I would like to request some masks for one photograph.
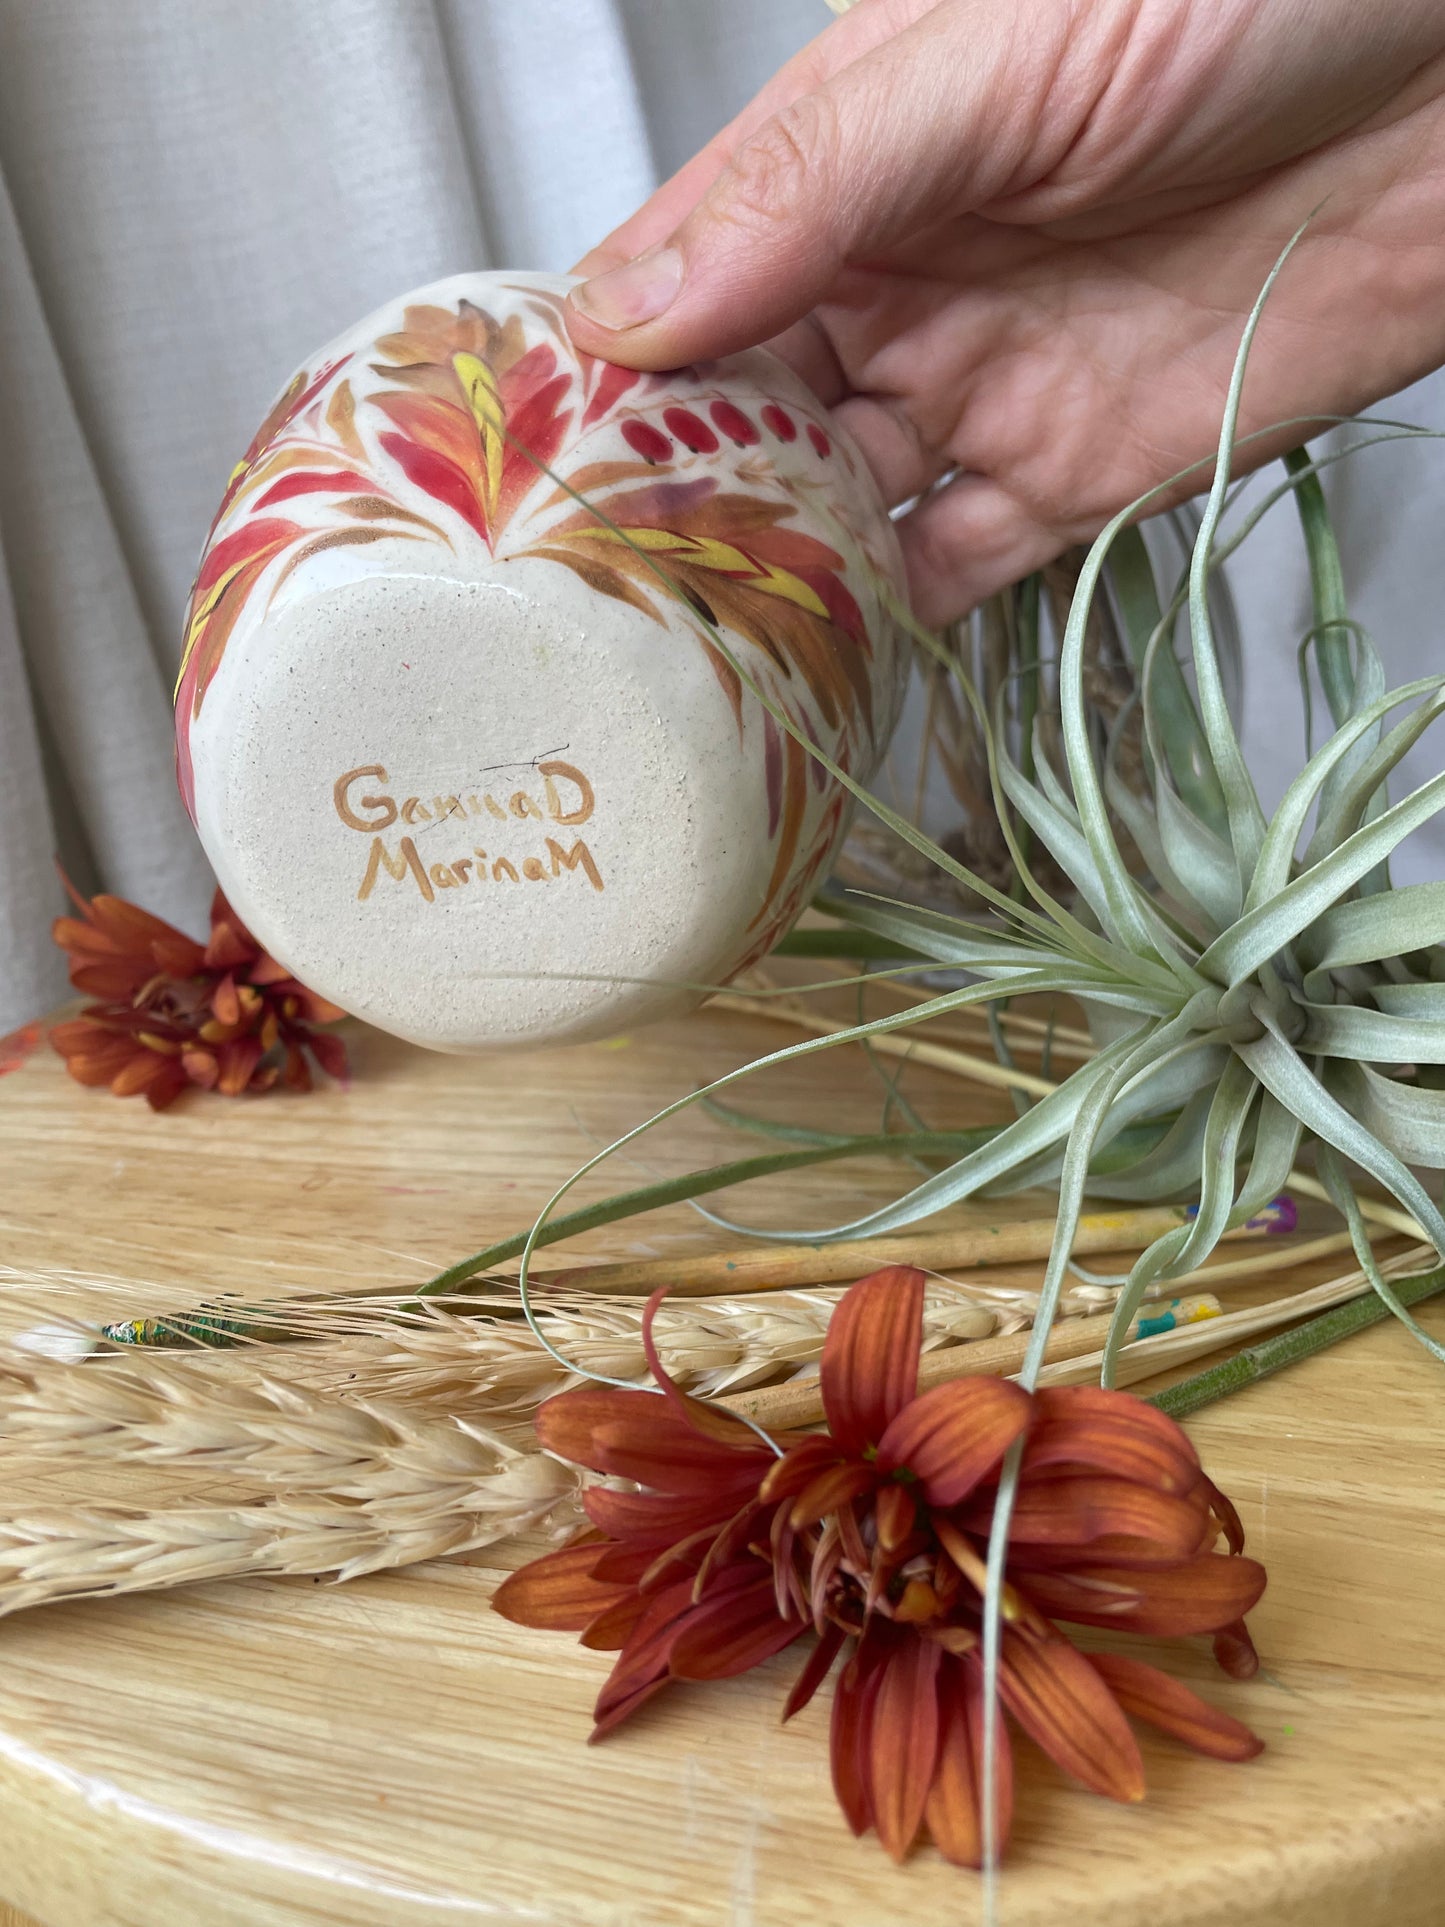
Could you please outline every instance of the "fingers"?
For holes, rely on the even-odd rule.
[[[1044,565],[1072,542],[1083,539],[1093,530],[1060,530],[1038,521],[1012,493],[988,476],[961,474],[929,496],[896,524],[907,570],[911,604],[920,623],[937,628],[960,618],[984,599]]]
[[[928,446],[921,437],[915,417],[904,403],[880,396],[856,396],[840,403],[834,410],[837,421],[855,441],[873,475],[885,504],[892,508],[924,493],[953,465],[947,455]]]
[[[590,276],[627,261],[664,241],[701,199],[707,189],[730,162],[739,148],[774,116],[876,47],[934,4],[937,0],[862,0],[810,42],[775,74],[749,105],[653,194],[646,204],[582,259],[573,271]]]
[[[580,348],[635,367],[660,369],[725,354],[782,332],[823,299],[845,265],[877,254],[934,220],[966,212],[1027,180],[1041,108],[1067,40],[1066,7],[1000,8],[990,0],[943,0],[912,24],[782,107],[742,140],[696,206],[664,236],[650,214],[627,239],[646,242],[642,252],[573,292],[569,325]]]

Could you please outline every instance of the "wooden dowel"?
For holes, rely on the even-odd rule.
[[[1020,1371],[1033,1335],[1027,1330],[997,1338],[984,1338],[922,1354],[917,1383],[920,1392],[957,1378],[976,1375],[1005,1376]],[[823,1416],[820,1380],[814,1375],[719,1398],[714,1402],[772,1430],[817,1424]],[[1098,1351],[1107,1335],[1113,1318],[1108,1314],[1061,1321],[1050,1334],[1043,1353],[1045,1363]],[[1201,1294],[1178,1301],[1170,1314],[1170,1329],[1219,1314],[1218,1300]],[[1131,1339],[1137,1336],[1140,1320],[1135,1319],[1128,1330]],[[1146,1332],[1159,1315],[1144,1314]]]
[[[918,1234],[904,1234],[826,1244],[753,1245],[719,1253],[595,1265],[579,1265],[537,1273],[539,1286],[607,1295],[644,1295],[667,1283],[678,1297],[770,1290],[853,1280],[885,1265],[908,1264],[931,1269],[1000,1265],[1047,1258],[1057,1229],[1052,1217]],[[1182,1207],[1162,1206],[1084,1214],[1079,1220],[1072,1249],[1076,1255],[1141,1250],[1186,1220]],[[1260,1236],[1269,1226],[1262,1224],[1254,1231],[1245,1226],[1224,1235],[1231,1239]]]

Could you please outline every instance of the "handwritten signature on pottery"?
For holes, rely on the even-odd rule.
[[[573,829],[592,817],[596,802],[593,786],[580,768],[551,758],[532,765],[541,781],[541,798],[525,787],[499,796],[490,791],[406,796],[400,803],[385,786],[361,795],[363,784],[389,785],[388,771],[380,764],[358,766],[341,774],[333,784],[333,803],[343,825],[372,838],[357,897],[361,902],[370,898],[383,873],[403,885],[410,877],[427,903],[435,901],[437,892],[474,883],[548,882],[579,871],[598,892],[604,890],[603,878],[585,841],[574,837],[568,850],[557,837],[546,835],[543,854],[522,855],[519,863],[474,844],[470,853],[448,861],[424,862],[412,835],[402,834],[394,854],[381,832],[397,825],[442,824],[455,817],[470,826],[470,820],[485,817],[507,825],[535,821]]]

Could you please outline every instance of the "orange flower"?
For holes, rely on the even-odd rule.
[[[89,901],[70,890],[81,917],[60,917],[53,925],[54,940],[68,953],[70,980],[76,988],[103,999],[51,1030],[51,1040],[77,1081],[125,1096],[143,1093],[154,1110],[162,1109],[190,1084],[232,1095],[269,1089],[280,1076],[289,1087],[306,1091],[312,1083],[308,1054],[332,1077],[345,1078],[347,1053],[340,1039],[312,1028],[338,1020],[344,1013],[298,983],[245,929],[218,889],[212,904],[210,938],[204,946],[124,899],[101,894]]]
[[[835,1793],[853,1831],[873,1830],[897,1859],[925,1832],[951,1861],[975,1866],[982,1860],[983,1620],[986,1550],[1004,1455],[1022,1441],[1021,1469],[1006,1558],[999,1691],[1006,1713],[1068,1773],[1115,1800],[1143,1798],[1142,1760],[1126,1714],[1223,1760],[1250,1758],[1262,1745],[1248,1729],[1157,1669],[1129,1656],[1081,1653],[1055,1619],[1159,1635],[1213,1633],[1220,1664],[1242,1677],[1258,1664],[1242,1617],[1264,1590],[1264,1569],[1242,1556],[1240,1523],[1175,1422],[1131,1395],[1081,1387],[1029,1394],[1006,1380],[967,1377],[915,1394],[922,1332],[923,1273],[894,1267],[854,1285],[833,1314],[820,1368],[828,1432],[777,1439],[775,1453],[739,1422],[685,1396],[663,1373],[647,1326],[648,1359],[665,1394],[595,1388],[566,1393],[542,1406],[536,1427],[546,1449],[642,1490],[591,1489],[584,1500],[593,1531],[508,1578],[494,1597],[497,1610],[522,1624],[582,1632],[583,1644],[620,1654],[595,1708],[599,1738],[674,1678],[715,1679],[742,1672],[811,1631],[817,1640],[783,1710],[786,1719],[808,1702],[841,1655],[830,1730]],[[995,1838],[1008,1835],[1013,1780],[1006,1728],[999,1722]]]

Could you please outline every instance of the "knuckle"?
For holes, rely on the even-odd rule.
[[[719,207],[726,217],[745,225],[772,225],[780,216],[798,212],[804,191],[814,195],[825,185],[836,135],[833,113],[821,95],[809,95],[796,100],[772,118],[739,148],[719,184]]]

